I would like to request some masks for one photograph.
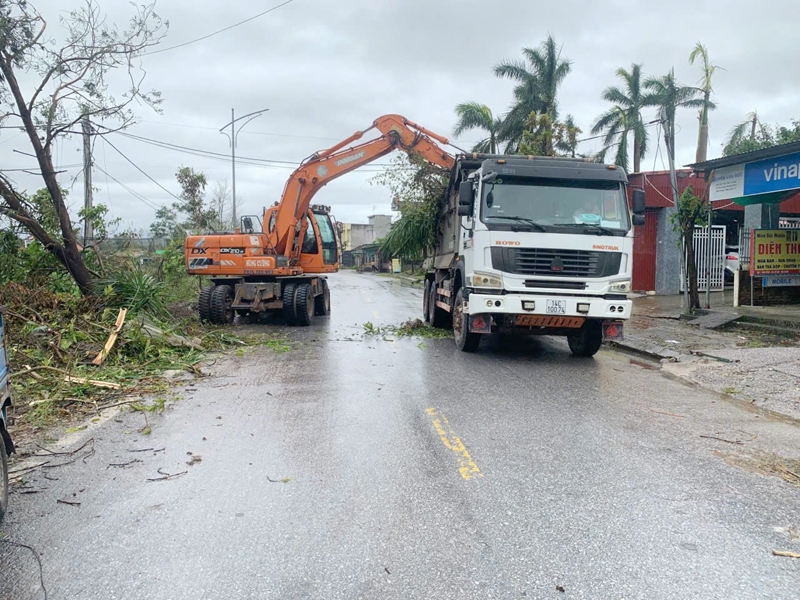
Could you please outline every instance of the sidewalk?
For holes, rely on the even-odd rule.
[[[634,299],[633,317],[625,326],[625,340],[614,345],[661,361],[663,370],[690,382],[730,395],[768,409],[800,420],[800,307],[734,307],[712,294],[712,312],[693,320],[682,318],[682,296],[651,296]]]

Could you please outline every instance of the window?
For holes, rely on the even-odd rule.
[[[301,250],[302,254],[317,254],[318,250],[317,239],[315,230],[307,216],[306,219],[306,231]]]
[[[325,213],[314,213],[314,217],[317,224],[322,242],[323,254],[323,264],[330,265],[338,263],[338,250],[336,237],[329,215]]]

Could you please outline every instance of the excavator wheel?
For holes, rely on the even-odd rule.
[[[210,310],[211,300],[211,296],[216,286],[215,284],[211,284],[202,288],[199,295],[198,308],[199,318],[201,322],[207,322],[211,320],[211,314]]]
[[[325,316],[330,315],[331,310],[330,299],[330,292],[328,284],[326,280],[322,280],[322,284],[323,292],[314,298],[314,311],[316,316]]]
[[[283,303],[283,307],[282,311],[287,324],[290,325],[295,325],[297,322],[297,317],[295,301],[297,288],[297,284],[289,283],[284,286],[282,299]]]
[[[215,287],[211,294],[210,305],[210,319],[212,323],[219,324],[226,324],[232,322],[235,314],[232,306],[233,296],[231,286],[223,285]]]
[[[296,299],[296,308],[297,324],[304,326],[308,326],[313,323],[315,312],[315,301],[311,284],[304,283],[297,286]]]

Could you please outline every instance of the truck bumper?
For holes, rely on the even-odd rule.
[[[631,300],[609,300],[597,297],[577,297],[540,295],[498,294],[490,294],[471,292],[464,313],[471,314],[486,314],[495,316],[509,314],[550,315],[555,315],[610,320],[621,320],[630,319],[632,306]],[[565,312],[561,313],[547,312],[548,300],[565,302]],[[578,311],[578,304],[588,305],[588,311]]]

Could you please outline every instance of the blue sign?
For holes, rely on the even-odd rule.
[[[791,190],[800,188],[800,153],[795,153],[745,164],[743,192],[745,196]]]

